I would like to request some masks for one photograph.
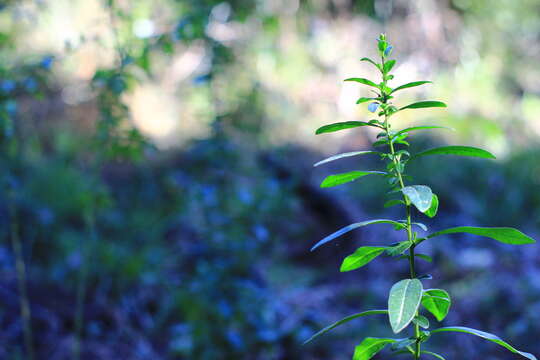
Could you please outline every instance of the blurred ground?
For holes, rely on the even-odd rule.
[[[540,4],[537,0],[443,0],[396,1],[308,0],[213,1],[209,0],[107,1],[0,1],[0,118],[1,124],[0,265],[0,359],[29,359],[24,350],[12,232],[14,221],[18,223],[25,263],[36,359],[73,359],[77,335],[76,309],[83,291],[81,359],[348,359],[363,336],[389,336],[385,319],[373,318],[352,323],[310,345],[300,346],[314,331],[350,313],[384,306],[389,287],[407,273],[407,265],[383,257],[360,271],[339,274],[339,263],[359,244],[393,243],[400,235],[377,226],[355,232],[332,245],[310,254],[310,246],[339,227],[371,218],[401,216],[382,206],[385,189],[375,178],[332,189],[320,189],[317,184],[330,172],[356,169],[354,159],[315,169],[311,165],[331,153],[367,148],[376,135],[364,129],[314,136],[314,129],[328,122],[367,119],[366,107],[353,104],[362,91],[341,81],[350,76],[375,77],[373,69],[358,59],[375,54],[375,37],[384,30],[395,46],[396,83],[432,79],[435,84],[403,94],[397,102],[428,98],[448,102],[448,111],[403,113],[396,127],[428,122],[453,127],[455,132],[437,132],[437,137],[412,136],[413,151],[442,143],[481,146],[497,154],[497,161],[481,161],[422,159],[409,169],[418,183],[431,185],[442,203],[435,223],[424,220],[433,230],[456,225],[513,226],[539,239],[540,199],[539,127],[540,95]],[[518,348],[540,355],[540,251],[538,246],[512,247],[478,238],[453,237],[422,245],[435,262],[420,264],[420,272],[433,274],[432,286],[448,289],[453,299],[452,311],[443,324],[470,326],[499,334]],[[450,359],[511,359],[511,355],[490,343],[460,335],[440,335],[430,346]],[[373,170],[378,164],[364,157],[361,168]]]

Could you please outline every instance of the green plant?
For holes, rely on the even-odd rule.
[[[422,282],[428,276],[418,276],[415,269],[415,259],[432,262],[429,256],[416,252],[417,247],[423,242],[442,235],[460,233],[466,233],[490,238],[506,244],[518,245],[534,243],[533,239],[515,229],[503,227],[493,228],[462,226],[437,231],[422,237],[415,230],[415,226],[427,232],[427,228],[423,223],[413,222],[413,207],[418,212],[431,218],[435,217],[439,206],[438,198],[427,185],[406,185],[406,181],[412,179],[405,174],[406,164],[421,156],[446,154],[484,158],[495,158],[491,153],[474,147],[462,146],[443,146],[412,154],[406,150],[410,145],[406,140],[411,132],[444,128],[440,126],[416,126],[397,131],[393,129],[391,121],[397,113],[409,109],[447,107],[444,103],[437,101],[420,101],[398,108],[392,103],[395,93],[401,90],[426,84],[430,81],[418,81],[391,88],[387,82],[395,77],[390,73],[397,61],[389,59],[393,48],[382,33],[378,39],[378,49],[381,59],[380,64],[368,58],[360,59],[374,65],[382,74],[382,81],[377,83],[364,78],[352,78],[344,80],[356,82],[371,87],[376,96],[360,98],[356,104],[369,103],[368,111],[377,112],[379,119],[335,123],[319,128],[315,134],[320,134],[358,127],[367,126],[381,130],[372,146],[386,148],[386,151],[358,151],[336,155],[319,162],[315,166],[346,157],[370,154],[377,154],[386,164],[386,171],[353,171],[329,176],[322,181],[321,188],[331,187],[350,182],[367,175],[378,175],[386,178],[390,187],[389,196],[394,197],[385,203],[384,207],[401,206],[405,208],[405,220],[376,219],[352,224],[341,229],[315,244],[313,250],[354,229],[373,224],[390,224],[396,230],[405,232],[408,239],[392,245],[364,246],[345,258],[341,266],[342,272],[355,270],[365,265],[383,253],[409,262],[410,278],[395,283],[390,290],[387,309],[366,311],[351,315],[323,329],[308,339],[306,343],[342,324],[364,316],[380,314],[388,315],[392,330],[396,334],[409,327],[413,328],[411,336],[402,338],[366,338],[355,348],[353,360],[363,360],[370,359],[390,344],[393,354],[410,354],[416,360],[425,354],[438,359],[445,359],[440,355],[422,348],[432,335],[446,332],[461,332],[484,338],[528,359],[537,359],[533,355],[516,349],[495,335],[481,331],[461,326],[442,327],[430,330],[430,320],[420,312],[426,310],[433,315],[437,321],[442,321],[448,313],[451,303],[450,295],[444,289],[424,289]]]

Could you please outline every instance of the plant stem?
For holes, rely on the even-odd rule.
[[[409,249],[409,261],[410,275],[411,279],[416,278],[415,263],[415,247],[412,230],[411,215],[411,204],[407,197],[402,193],[406,208],[406,229],[408,240],[413,244]],[[390,152],[401,191],[405,187],[402,174],[398,166],[399,162],[395,155],[395,150],[394,145],[390,137],[390,126],[388,116],[385,109],[385,119],[384,124],[390,150]],[[420,333],[419,325],[415,324],[414,331],[416,339],[414,352],[413,355],[414,359],[417,360],[420,358],[421,346],[419,341]],[[382,103],[387,104],[387,98],[383,90]],[[383,85],[386,86],[386,79],[383,72]],[[382,59],[382,68],[384,68],[385,61],[383,56]]]
[[[27,359],[32,360],[34,359],[33,343],[33,338],[31,322],[31,314],[26,285],[26,269],[23,255],[22,244],[19,235],[19,225],[17,215],[16,207],[12,198],[9,202],[10,224],[10,233],[11,243],[15,257],[18,289],[19,295],[19,303],[23,327],[23,333]]]

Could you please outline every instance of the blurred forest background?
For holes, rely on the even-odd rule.
[[[318,329],[353,312],[384,307],[390,286],[407,273],[407,264],[381,258],[361,271],[340,274],[339,263],[359,244],[398,242],[398,234],[376,226],[356,231],[335,244],[309,254],[310,246],[342,225],[382,216],[392,218],[395,210],[382,208],[385,186],[375,178],[331,189],[317,187],[329,171],[377,168],[367,157],[313,170],[312,163],[339,151],[366,149],[376,134],[364,129],[314,136],[314,129],[326,123],[368,118],[365,106],[354,105],[363,90],[341,80],[354,76],[376,78],[372,67],[358,61],[362,56],[375,56],[377,34],[386,32],[394,48],[396,81],[433,80],[435,84],[401,93],[396,103],[428,98],[446,101],[450,109],[404,113],[395,119],[397,127],[428,123],[453,127],[456,132],[438,132],[436,137],[413,136],[413,150],[446,143],[484,147],[499,156],[497,161],[449,159],[444,167],[437,158],[424,158],[409,168],[417,183],[430,185],[442,201],[434,229],[460,225],[513,226],[538,239],[540,234],[540,2],[536,0],[139,0],[1,0],[0,5],[0,226],[0,359],[16,359],[349,359],[355,346],[368,334],[389,335],[386,320],[375,318],[354,322],[307,346],[300,344]],[[435,263],[420,263],[420,272],[433,274],[432,286],[450,290],[454,307],[444,324],[469,326],[497,333],[519,348],[540,355],[540,249],[537,245],[513,247],[483,239],[454,236],[421,245]],[[440,335],[431,346],[451,359],[513,359],[506,350],[467,335]]]

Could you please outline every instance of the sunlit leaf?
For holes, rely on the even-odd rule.
[[[401,190],[420,212],[425,212],[431,207],[431,203],[433,198],[432,190],[428,186],[422,185],[413,185],[411,186],[406,186]]]
[[[422,298],[422,304],[429,312],[433,314],[438,321],[442,321],[448,313],[449,309],[451,305],[451,299],[449,295],[445,290],[439,289],[429,289],[424,291]]]
[[[333,132],[341,130],[359,127],[366,126],[370,126],[377,127],[375,124],[361,121],[345,121],[347,122],[343,122],[335,123],[323,126],[317,129],[316,132],[317,135],[320,134]]]
[[[506,244],[517,245],[536,243],[536,241],[518,230],[513,228],[503,227],[492,227],[494,228],[480,227],[462,226],[447,229],[436,232],[427,236],[427,238],[431,238],[442,235],[460,233],[467,233],[490,238]]]
[[[512,352],[520,355],[531,360],[537,360],[535,356],[529,353],[523,352],[516,349],[512,346],[495,335],[490,333],[466,327],[456,326],[451,327],[445,327],[434,330],[430,332],[433,334],[441,332],[459,332],[474,335],[495,343],[503,347]]]
[[[374,338],[368,337],[362,341],[359,345],[355,347],[355,350],[353,356],[353,360],[368,360],[370,359],[383,349],[389,344],[396,342],[396,340],[387,338]]]
[[[421,101],[419,102],[413,103],[403,107],[398,110],[410,109],[429,108],[444,108],[448,106],[444,103],[439,101]]]
[[[357,100],[356,104],[360,104],[366,102],[374,100],[378,99],[377,98],[363,97],[362,97]]]
[[[443,146],[423,151],[414,155],[413,157],[416,158],[423,156],[430,155],[452,155],[472,157],[478,157],[482,158],[495,159],[495,156],[489,152],[485,150],[473,147],[465,146]]]
[[[311,251],[315,250],[318,247],[331,241],[352,230],[369,225],[376,224],[390,224],[394,226],[398,226],[402,227],[404,225],[396,221],[384,219],[373,219],[375,220],[370,220],[362,222],[352,224],[342,228],[321,240],[314,245],[311,249]]]
[[[365,61],[370,63],[377,67],[377,69],[381,69],[380,65],[371,59],[366,57],[365,57],[359,60],[361,61]]]
[[[386,172],[374,171],[353,171],[349,172],[332,175],[327,176],[323,181],[319,187],[324,188],[332,187],[350,182],[362,177],[369,175],[386,175]]]
[[[386,310],[370,310],[351,315],[344,318],[322,329],[313,335],[302,344],[306,344],[310,342],[316,338],[324,334],[341,325],[357,318],[372,315],[382,314],[386,314],[389,312]]]
[[[318,162],[313,165],[314,167],[330,162],[343,158],[361,155],[370,154],[379,154],[379,152],[375,151],[357,151],[353,152],[350,152],[338,154],[325,159]]]
[[[358,248],[353,254],[346,257],[342,263],[339,271],[344,272],[355,270],[365,265],[377,257],[386,250],[386,247],[378,247],[366,246]]]
[[[393,331],[397,333],[404,329],[412,320],[415,316],[421,301],[423,288],[421,282],[417,279],[406,279],[400,281],[392,286],[388,300],[388,307],[390,323]]]
[[[370,86],[377,88],[379,88],[379,85],[378,85],[372,81],[364,78],[349,78],[344,80],[344,81],[348,81],[355,82]]]
[[[383,69],[385,73],[386,73],[390,72],[396,63],[396,60],[390,60],[384,63],[384,67]]]
[[[424,212],[425,215],[431,218],[432,218],[436,215],[438,210],[439,202],[437,195],[433,194],[430,208]]]
[[[418,86],[429,83],[433,83],[430,81],[414,81],[416,82],[412,82],[401,85],[394,89],[393,90],[391,93],[404,89]]]

